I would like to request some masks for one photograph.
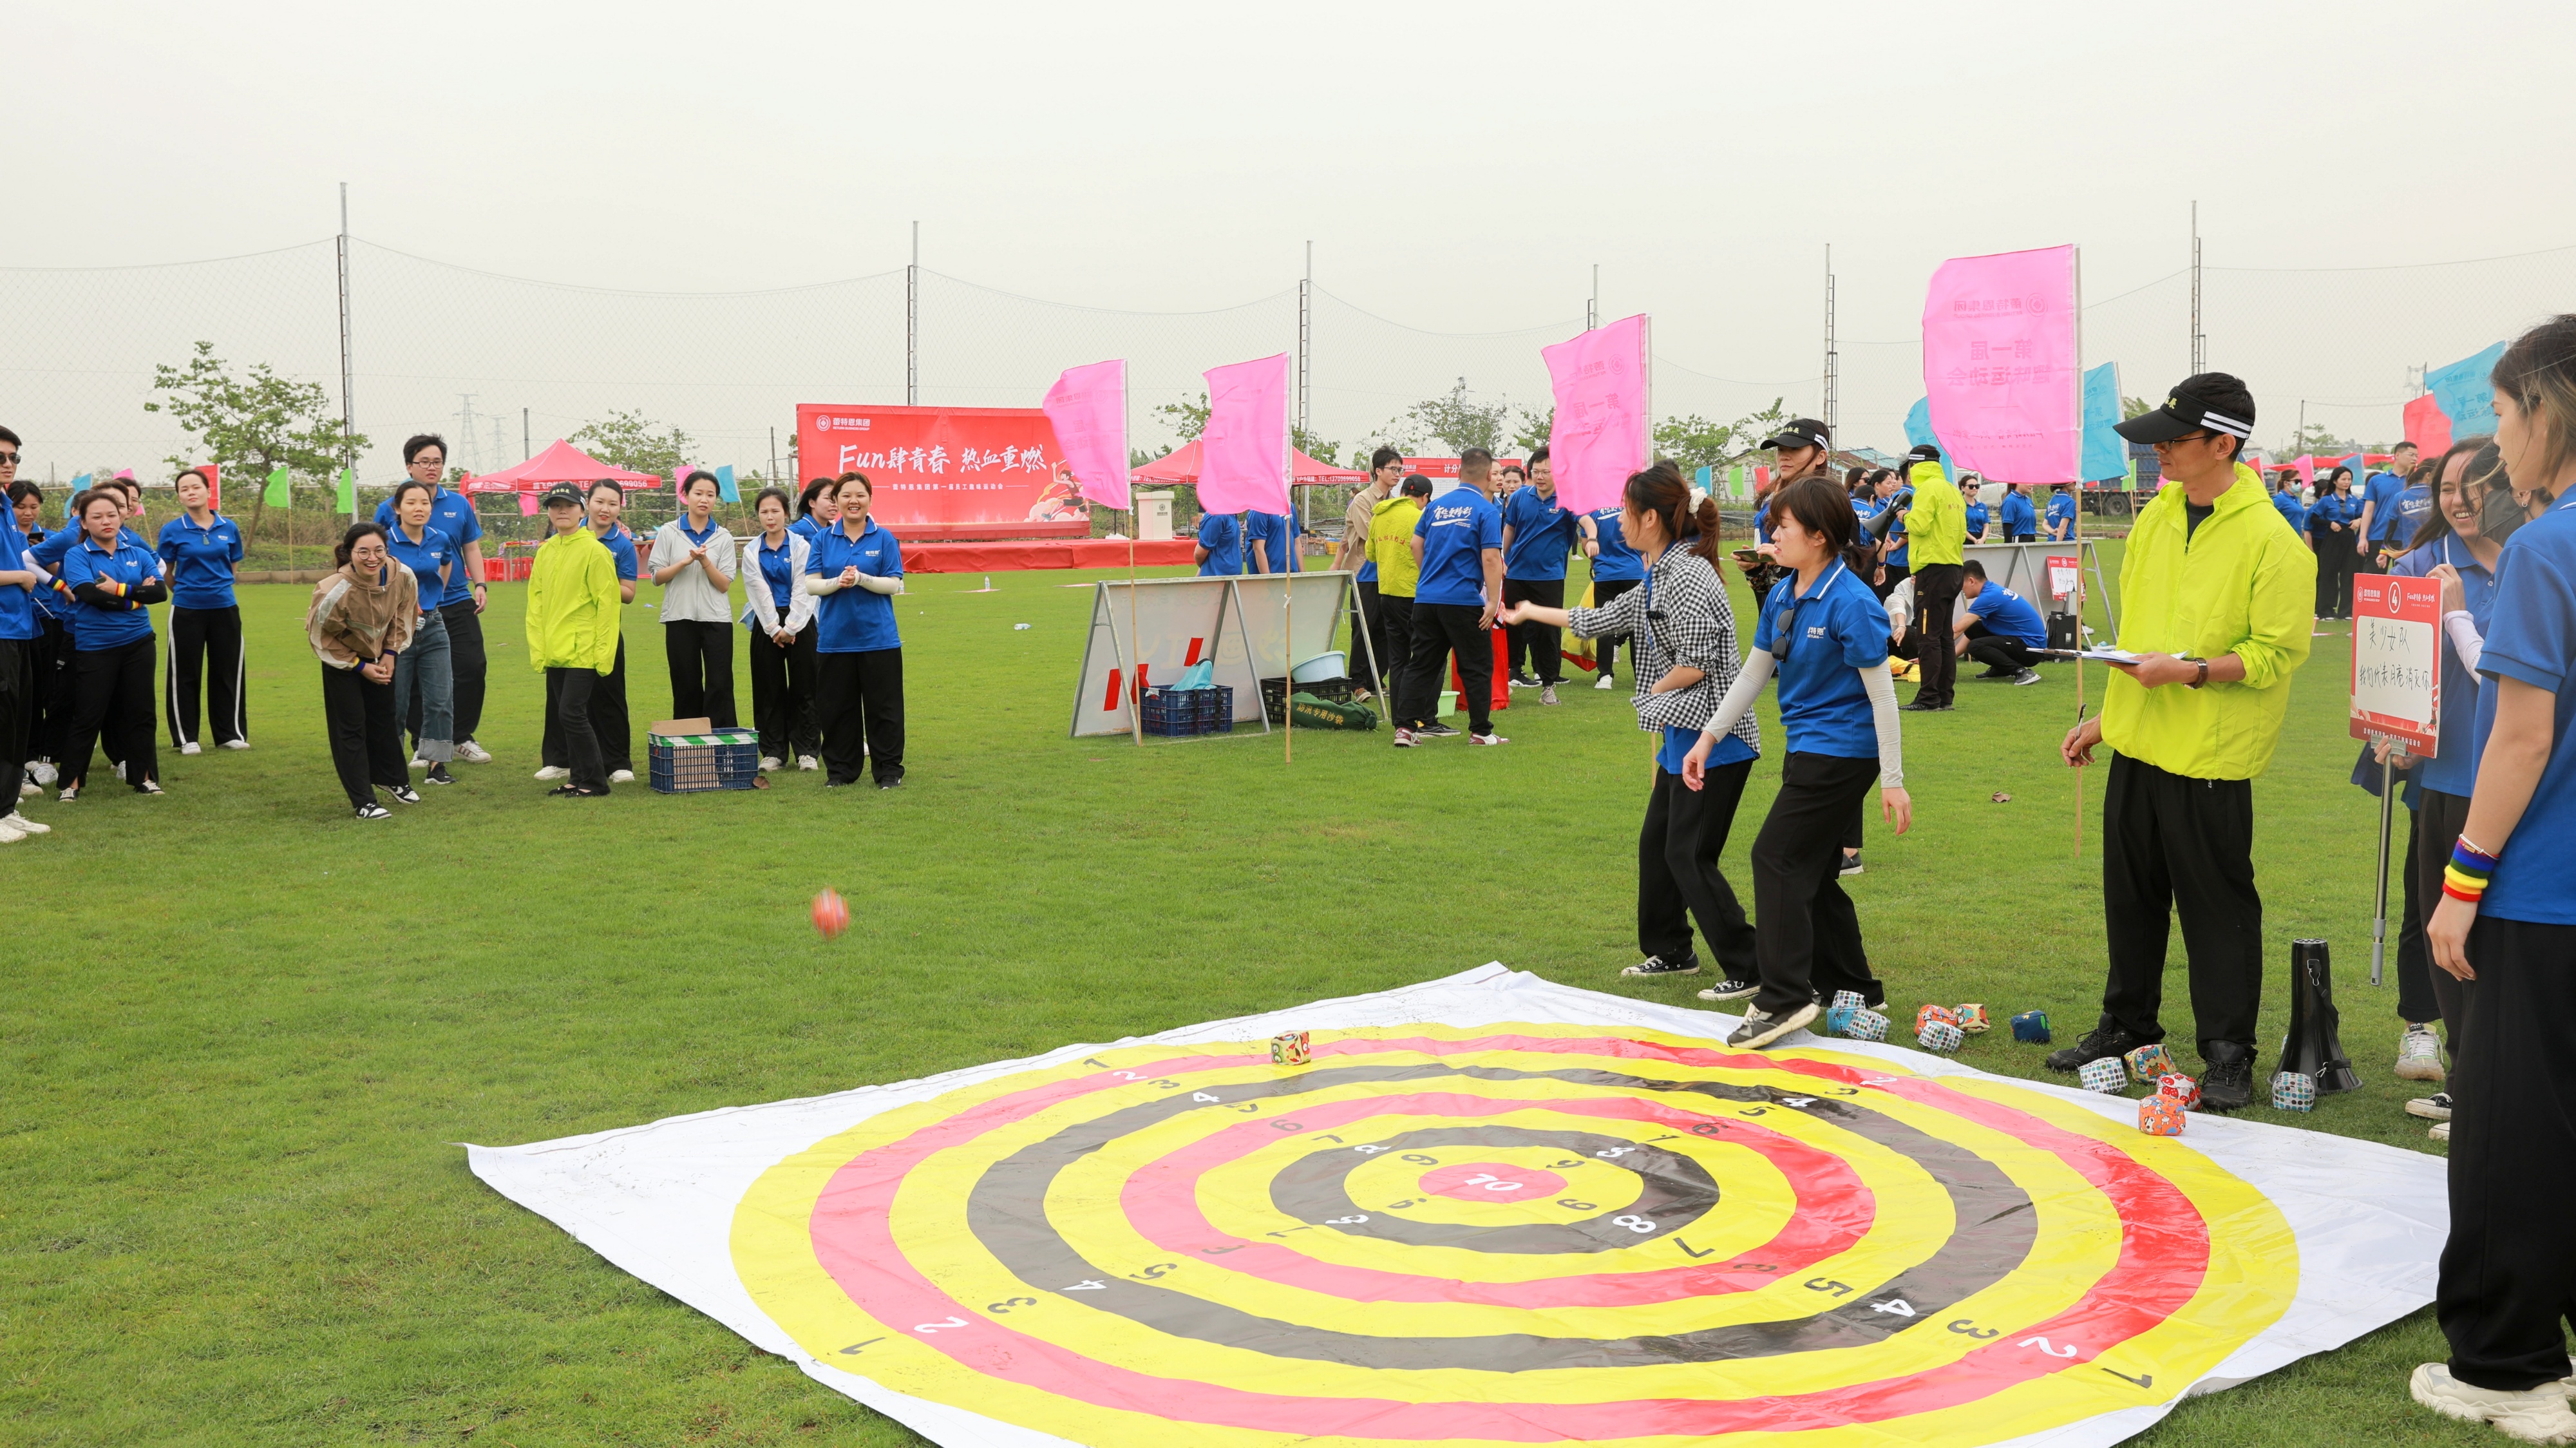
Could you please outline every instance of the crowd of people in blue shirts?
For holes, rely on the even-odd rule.
[[[2338,463],[2318,472],[2311,489],[2297,468],[2281,466],[2270,475],[2273,503],[2294,530],[2306,536],[2318,559],[2315,612],[2320,619],[2349,620],[2352,616],[2353,579],[2358,575],[2386,573],[2433,510],[2434,461],[2424,460],[2416,444],[2402,441],[2391,451],[2389,468],[2373,471],[2357,484],[2353,467]]]

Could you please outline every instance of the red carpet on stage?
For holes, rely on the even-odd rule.
[[[970,573],[1057,569],[1108,569],[1128,566],[1131,546],[1126,541],[1083,539],[1066,541],[1035,540],[903,543],[903,559],[906,572],[935,573]],[[1193,538],[1134,543],[1132,556],[1136,565],[1161,567],[1192,564]]]

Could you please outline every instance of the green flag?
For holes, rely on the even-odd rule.
[[[1746,496],[1744,467],[1740,464],[1732,464],[1727,469],[1728,494],[1740,498]]]
[[[337,511],[350,513],[354,517],[357,507],[353,469],[343,468],[339,475],[337,502]]]
[[[280,466],[267,476],[263,498],[265,506],[291,507],[291,475],[288,468]]]

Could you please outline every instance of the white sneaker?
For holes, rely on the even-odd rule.
[[[568,768],[557,766],[545,766],[534,772],[534,778],[541,781],[550,781],[568,778],[569,772]]]
[[[2427,1129],[2427,1137],[2432,1140],[2446,1142],[2450,1139],[2451,1123],[2446,1121],[2434,1124]],[[2563,1382],[2560,1387],[2563,1392],[2576,1393],[2576,1386]]]
[[[2399,1079],[2438,1082],[2444,1079],[2440,1042],[2427,1023],[2407,1023],[2402,1035],[2394,1073]]]
[[[13,827],[5,820],[0,820],[0,845],[16,843],[25,838],[22,832]]]
[[[416,771],[425,771],[430,767],[431,761],[416,755],[409,760],[409,768]]]
[[[1615,681],[1609,673],[1604,672],[1597,680],[1593,687],[1597,690],[1606,691],[1615,688]]]
[[[1561,702],[1557,693],[1556,686],[1551,684],[1542,686],[1539,702],[1543,705],[1556,705]]]
[[[51,786],[57,781],[58,773],[55,765],[49,761],[39,760],[28,764],[28,773],[39,786]]]
[[[122,782],[126,780],[126,766],[124,762],[120,761],[113,765],[113,772],[116,779]]]
[[[817,756],[811,755],[799,755],[797,766],[800,771],[814,771],[819,769],[819,760]]]
[[[764,772],[773,772],[782,768],[783,761],[776,757],[762,756],[759,761],[759,771]]]
[[[1472,746],[1502,746],[1510,741],[1506,738],[1490,731],[1484,734],[1469,734],[1467,743]]]
[[[138,794],[150,796],[159,796],[165,792],[156,781],[147,779],[133,787]]]
[[[621,769],[612,772],[609,777],[612,784],[632,784],[635,780],[635,775],[631,770]]]
[[[251,747],[245,739],[228,739],[221,742],[221,747],[228,750],[239,751],[247,750]]]
[[[202,753],[201,745],[194,741],[188,741],[181,746],[179,752],[183,756],[195,756]]]
[[[2420,1404],[2455,1420],[2487,1423],[2515,1440],[2538,1444],[2568,1444],[2576,1441],[2576,1411],[2571,1411],[2566,1393],[2554,1382],[2520,1392],[2503,1392],[2474,1387],[2454,1379],[2445,1364],[2430,1363],[2419,1366],[2410,1377],[2410,1395]]]
[[[2404,1106],[2406,1114],[2431,1121],[2447,1122],[2453,1118],[2453,1100],[2447,1092],[2440,1092],[2430,1097],[2410,1099]]]
[[[6,816],[0,816],[0,825],[4,825],[26,835],[38,835],[51,833],[51,825],[34,821],[15,811]]]
[[[21,783],[19,791],[19,798],[33,798],[41,794],[43,787],[31,778],[24,778]]]
[[[464,762],[480,764],[492,762],[493,756],[476,742],[470,739],[455,744],[455,758]]]

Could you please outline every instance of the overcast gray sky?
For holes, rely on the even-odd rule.
[[[2212,267],[2368,268],[2524,253],[2576,243],[2576,189],[2565,182],[2576,8],[2563,3],[1795,4],[1024,4],[358,5],[268,1],[247,6],[94,3],[13,13],[0,167],[13,201],[0,267],[102,266],[221,256],[308,241],[337,229],[335,182],[351,183],[353,232],[384,247],[515,276],[651,291],[738,291],[849,277],[900,266],[917,217],[927,266],[992,287],[1096,307],[1177,310],[1238,304],[1291,283],[1312,238],[1318,283],[1356,306],[1428,330],[1501,331],[1578,317],[1597,262],[1605,317],[1652,311],[1659,352],[1683,366],[1760,383],[1815,374],[1824,247],[1833,244],[1846,338],[1898,348],[1846,392],[1846,436],[1885,443],[1911,395],[1912,339],[1927,273],[1942,257],[2078,241],[2089,301],[2144,285],[2184,267],[2193,198]],[[2366,273],[2317,293],[2421,314],[2381,338],[2299,310],[2309,291],[2244,283],[2210,325],[2213,362],[2254,376],[2272,433],[2287,375],[2330,349],[2351,365],[2295,388],[2360,401],[2403,395],[2405,364],[2469,353],[2519,318],[2576,305],[2566,256],[2487,269],[2463,301],[2457,273]],[[2126,391],[2160,391],[2183,340],[2160,306],[2152,320],[2106,318],[2089,360],[2123,349]],[[2122,328],[2171,334],[2168,351],[2110,338]]]

